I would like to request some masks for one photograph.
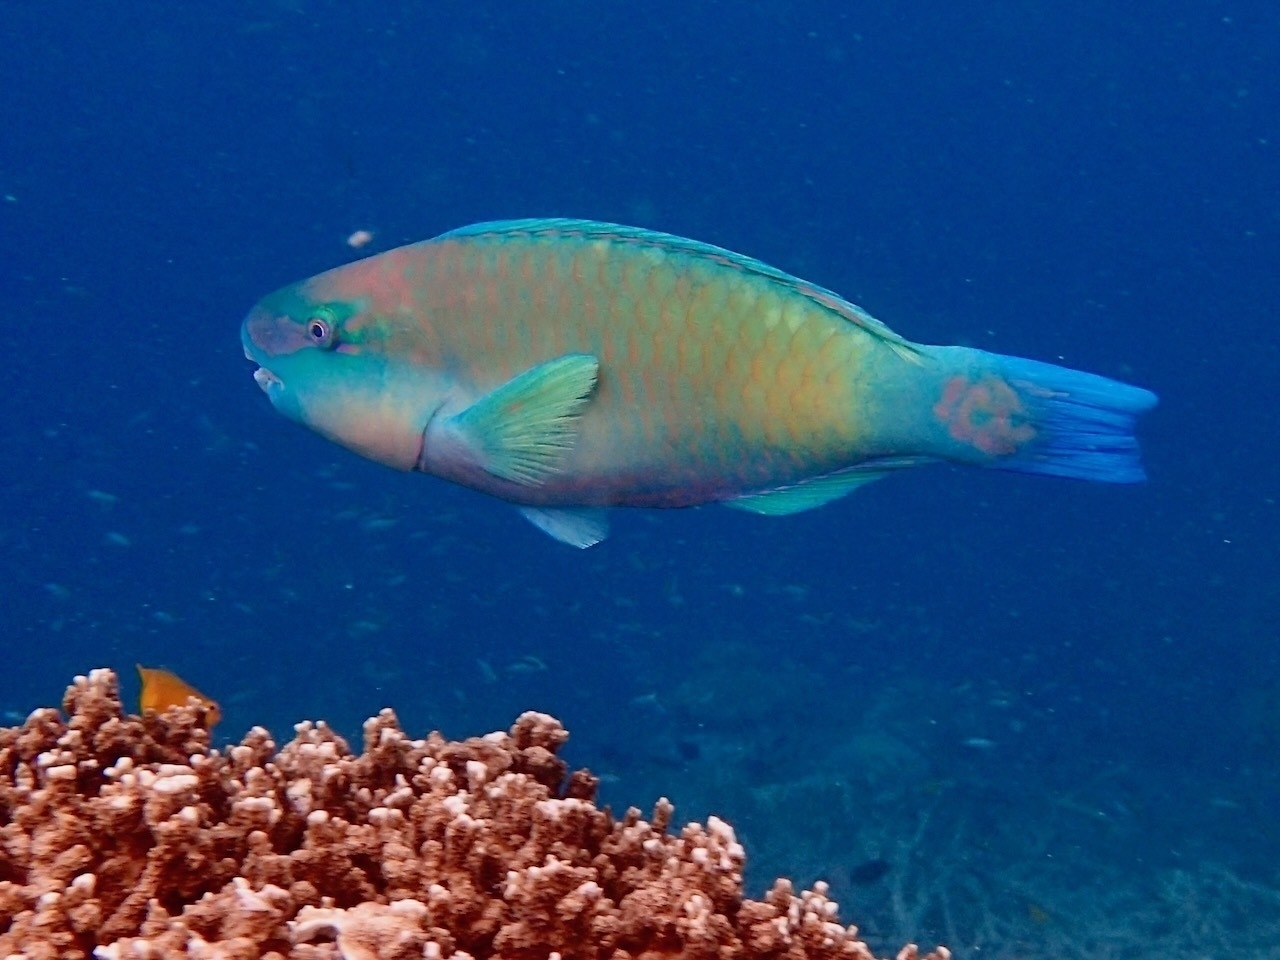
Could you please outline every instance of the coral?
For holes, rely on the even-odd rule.
[[[760,902],[743,897],[743,850],[729,824],[715,818],[668,832],[673,807],[661,799],[649,820],[632,808],[620,820],[594,804],[596,780],[584,770],[570,774],[557,753],[568,735],[554,717],[525,712],[509,731],[458,742],[406,736],[389,710],[367,721],[359,756],[324,723],[299,723],[294,740],[278,751],[266,730],[254,727],[237,746],[213,750],[195,705],[141,718],[122,713],[115,674],[102,669],[74,680],[63,711],[36,710],[21,727],[0,730],[0,956],[55,960],[189,957],[227,960],[457,958],[664,960],[731,960],[737,958],[868,960],[872,955],[851,926],[843,926],[823,884],[798,894],[781,879]],[[910,945],[898,957],[917,957]]]

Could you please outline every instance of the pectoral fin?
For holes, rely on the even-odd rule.
[[[575,421],[588,401],[597,381],[599,362],[594,356],[581,354],[569,354],[546,362],[520,374],[484,396],[454,418],[453,424],[465,439],[485,470],[500,478],[532,486],[540,485],[559,468],[576,438]]]

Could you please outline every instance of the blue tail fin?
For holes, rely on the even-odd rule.
[[[1015,391],[1023,406],[1030,437],[1006,455],[996,457],[987,465],[999,469],[1113,483],[1135,483],[1145,479],[1134,430],[1137,418],[1158,402],[1155,393],[1097,375],[1018,357],[991,355],[995,372]]]

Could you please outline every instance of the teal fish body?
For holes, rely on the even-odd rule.
[[[542,530],[579,547],[599,541],[607,530],[603,508],[619,506],[673,507],[717,502],[777,515],[819,506],[899,468],[939,460],[1114,482],[1142,479],[1133,423],[1156,399],[1147,391],[1094,375],[972,349],[913,344],[838,295],[747,257],[675,236],[589,221],[546,220],[480,224],[340,267],[275,292],[253,308],[242,326],[242,341],[258,382],[278,411],[362,455],[401,470],[427,472],[516,503]]]

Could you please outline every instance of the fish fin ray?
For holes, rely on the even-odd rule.
[[[484,469],[502,479],[531,486],[542,484],[559,469],[576,439],[576,421],[595,388],[600,362],[593,356],[582,354],[566,354],[525,371],[490,392],[453,418],[453,422],[478,455]]]
[[[610,528],[607,513],[603,508],[561,508],[521,507],[520,513],[540,530],[559,541],[579,549],[584,549],[600,542],[607,537]]]
[[[916,346],[867,312],[829,289],[810,283],[761,261],[711,244],[657,231],[605,222],[564,218],[534,218],[476,223],[439,235],[436,240],[522,235],[529,236],[568,236],[648,246],[713,262],[785,285],[807,299],[832,311],[885,343],[900,357],[914,363],[922,363],[922,358]]]
[[[1134,483],[1146,480],[1135,430],[1137,419],[1156,405],[1158,399],[1153,392],[1102,376],[1017,357],[990,355],[990,363],[1020,396],[1033,429],[1033,438],[1011,453],[985,464],[998,469],[1111,483]]]
[[[783,516],[815,509],[850,494],[862,486],[888,475],[897,470],[923,461],[916,457],[890,460],[874,461],[850,470],[816,477],[785,487],[723,501],[724,506],[768,516]]]

